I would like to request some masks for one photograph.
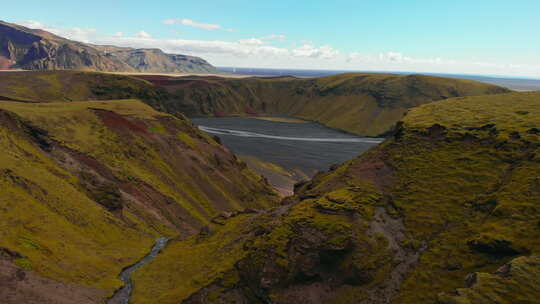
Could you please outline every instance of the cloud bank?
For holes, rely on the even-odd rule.
[[[215,30],[222,29],[222,27],[221,26],[217,24],[213,24],[196,22],[191,19],[181,18],[175,18],[173,19],[168,19],[163,21],[164,24],[169,25],[179,24],[183,25],[202,29],[212,31],[210,30]]]

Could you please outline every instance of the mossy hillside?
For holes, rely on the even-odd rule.
[[[247,236],[249,224],[250,215],[241,215],[227,221],[227,226],[215,226],[212,231],[206,230],[183,241],[172,241],[159,257],[134,274],[133,278],[135,287],[132,299],[132,303],[178,303],[185,300],[198,290],[216,281],[227,281],[234,271],[234,264],[246,254],[242,248],[244,242],[242,238]],[[235,284],[234,280],[230,284]]]
[[[285,206],[266,213],[244,218],[236,218],[226,221],[224,227],[216,226],[209,237],[194,237],[189,240],[172,243],[158,259],[140,270],[135,276],[134,303],[151,303],[157,298],[160,303],[196,302],[202,297],[212,303],[226,303],[232,299],[257,303],[266,298],[281,304],[282,294],[278,291],[265,294],[259,284],[263,281],[266,289],[279,290],[300,282],[304,276],[315,278],[321,276],[327,279],[334,278],[335,282],[367,280],[373,284],[382,280],[390,257],[387,241],[379,235],[368,236],[369,223],[381,198],[375,187],[364,184],[365,189],[343,188],[318,199],[307,199],[293,206]],[[343,303],[366,296],[367,289],[354,289],[344,285],[325,295],[330,303]],[[328,268],[316,266],[323,259]],[[354,203],[353,198],[362,198]],[[363,250],[353,251],[358,246]]]
[[[2,124],[0,142],[3,152],[0,161],[0,181],[3,190],[0,195],[2,224],[0,246],[21,254],[22,258],[13,261],[19,266],[30,269],[43,276],[64,282],[98,287],[110,294],[122,284],[117,278],[122,268],[132,264],[146,254],[157,236],[189,235],[212,217],[222,212],[252,208],[264,208],[273,204],[276,198],[269,186],[262,183],[261,177],[249,170],[227,150],[199,131],[188,121],[155,111],[147,105],[135,100],[112,101],[40,103],[1,102],[0,109]],[[179,138],[179,134],[195,143],[192,147]]]
[[[449,291],[462,285],[462,279],[467,273],[477,271],[492,272],[510,258],[517,255],[538,253],[540,244],[535,236],[538,232],[538,204],[540,197],[537,188],[540,167],[537,156],[540,139],[535,129],[540,125],[540,93],[513,93],[504,95],[473,97],[443,101],[423,106],[413,110],[403,120],[402,128],[394,140],[387,142],[377,149],[388,156],[386,163],[394,169],[396,183],[391,192],[388,211],[402,215],[408,234],[415,243],[427,242],[428,246],[420,258],[419,262],[402,286],[401,294],[395,299],[395,303],[429,303],[434,301],[438,292]],[[358,175],[362,172],[354,173],[354,162],[362,162],[360,158],[347,166],[347,172],[328,179],[320,178],[327,184],[337,183],[345,177]]]
[[[154,80],[157,85],[162,85],[179,101],[170,105],[169,112],[180,111],[190,116],[209,116],[283,114],[291,115],[304,119],[316,121],[331,127],[362,135],[375,136],[387,132],[403,115],[411,107],[451,97],[502,93],[510,91],[503,88],[473,81],[417,75],[365,74],[352,73],[311,79],[299,79],[291,77],[234,79],[189,77]]]
[[[374,149],[330,172],[317,175],[312,182],[298,185],[296,197],[287,199],[290,204],[280,208],[271,215],[253,221],[256,233],[245,241],[244,254],[229,271],[238,271],[240,278],[233,286],[213,283],[197,291],[192,297],[212,303],[224,303],[232,295],[254,302],[296,303],[301,300],[311,303],[348,303],[361,300],[400,303],[434,303],[441,299],[447,303],[472,303],[488,294],[503,299],[523,299],[524,303],[533,303],[530,296],[537,292],[535,285],[510,282],[502,288],[503,280],[481,277],[479,290],[461,291],[456,299],[449,300],[438,295],[450,294],[464,286],[464,278],[471,272],[491,273],[518,256],[537,255],[540,250],[539,234],[540,170],[539,146],[540,142],[540,92],[459,98],[425,105],[411,110],[400,125],[395,136]],[[530,263],[531,269],[523,272],[519,282],[535,282],[536,264]],[[189,253],[174,250],[168,253],[182,259],[189,259]],[[136,293],[142,293],[155,285],[136,284]],[[142,268],[138,279],[144,278],[149,270]],[[308,297],[315,290],[322,290],[313,300]],[[165,273],[168,265],[161,265],[160,272]],[[192,267],[203,267],[197,261]]]
[[[540,259],[537,255],[532,257],[521,257],[514,259],[507,264],[498,269],[495,273],[478,273],[470,274],[467,279],[468,288],[459,288],[455,294],[439,294],[439,303],[443,304],[498,303],[504,304],[517,303],[535,303],[540,297]]]
[[[125,99],[134,98],[141,99],[159,109],[159,103],[168,98],[166,92],[141,79],[127,76],[90,72],[68,71],[33,71],[31,72],[5,72],[1,74],[0,87],[0,100],[4,99],[31,102],[51,102]]]
[[[278,117],[270,116],[259,116],[253,118],[257,119],[271,121],[276,122],[295,123],[307,123],[307,121],[295,118],[290,117],[286,117],[276,116]]]
[[[38,127],[48,131],[52,139],[65,146],[90,156],[115,171],[119,178],[131,180],[140,180],[155,187],[159,191],[177,202],[199,221],[204,222],[219,212],[228,208],[239,209],[247,207],[264,207],[264,194],[258,188],[258,181],[231,156],[225,154],[223,148],[198,133],[189,122],[157,112],[145,104],[132,100],[121,101],[27,104],[12,102],[1,103],[0,107],[14,112],[31,121]],[[221,166],[222,171],[202,169],[193,162],[206,163],[206,168]],[[185,150],[183,154],[176,155],[175,149]],[[163,134],[166,127],[174,134]],[[121,116],[103,117],[114,113]],[[100,115],[96,110],[106,111]],[[133,121],[126,120],[122,117],[127,117]],[[257,198],[263,198],[258,203]],[[220,160],[224,163],[216,164]]]
[[[61,281],[97,287],[110,294],[122,284],[117,278],[118,274],[124,267],[133,263],[144,255],[152,244],[156,232],[151,229],[137,229],[115,217],[89,198],[85,194],[78,186],[78,177],[72,174],[44,155],[42,151],[22,135],[4,125],[0,129],[0,145],[4,152],[0,156],[0,186],[2,190],[0,197],[0,246],[19,253],[22,257],[14,262],[18,265],[42,275]]]
[[[536,254],[540,248],[540,244],[535,236],[538,232],[540,194],[537,187],[540,167],[537,156],[540,140],[537,130],[540,125],[540,93],[517,93],[452,99],[422,106],[412,110],[404,119],[396,138],[386,142],[374,150],[330,173],[316,178],[314,184],[303,189],[309,193],[328,191],[337,185],[353,182],[354,178],[365,175],[362,164],[368,160],[372,163],[371,155],[377,153],[384,156],[385,162],[393,170],[394,187],[385,193],[388,198],[387,213],[402,216],[410,240],[404,246],[419,249],[424,242],[428,246],[423,252],[418,263],[402,286],[400,294],[393,300],[397,303],[432,303],[436,298],[438,292],[448,292],[462,285],[464,275],[476,271],[491,272],[516,255]],[[373,178],[378,181],[379,175],[375,174]]]

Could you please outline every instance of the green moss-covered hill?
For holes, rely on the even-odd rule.
[[[287,114],[305,119],[317,121],[327,126],[362,135],[375,136],[387,133],[395,123],[400,120],[407,109],[427,103],[453,97],[502,93],[510,91],[500,87],[473,81],[418,75],[364,74],[351,73],[311,79],[301,79],[290,77],[229,79],[213,77],[189,77],[175,78],[163,76],[140,76],[164,88],[174,96],[175,102],[169,111],[179,111],[190,116],[219,116],[242,115]]]
[[[195,128],[188,120],[156,111],[138,100],[57,102],[33,103],[0,100],[0,210],[0,303],[100,303],[123,284],[117,279],[121,270],[143,257],[158,236],[183,237],[193,233],[209,223],[211,219],[223,212],[233,212],[248,209],[263,209],[275,204],[275,194],[262,178],[251,171],[225,148]],[[32,97],[32,91],[21,83],[18,96]],[[55,97],[54,87],[48,86],[52,93],[44,97]],[[85,90],[72,90],[75,97]]]
[[[65,71],[50,71],[46,72],[3,72],[0,84],[0,99],[33,102],[102,100],[134,98],[140,99],[154,108],[172,114],[184,114],[191,117],[208,116],[287,114],[310,120],[314,120],[331,127],[363,135],[374,136],[386,134],[409,108],[450,97],[505,93],[507,89],[474,81],[417,75],[363,74],[347,74],[311,79],[301,79],[289,77],[279,78],[246,78],[242,79],[211,77],[126,76],[100,73]]]
[[[440,304],[537,303],[540,296],[539,272],[540,228],[540,92],[532,92],[450,99],[413,108],[401,122],[395,135],[379,146],[331,171],[317,175],[311,182],[298,185],[295,196],[284,201],[281,207],[257,214],[243,214],[222,220],[223,226],[216,225],[187,240],[171,243],[162,255],[135,274],[134,303],[391,303]]]
[[[124,99],[135,98],[140,99],[156,108],[161,109],[160,104],[170,98],[166,91],[157,87],[146,81],[133,77],[118,75],[93,72],[63,71],[29,71],[27,72],[0,72],[0,100],[8,100],[26,102],[57,102],[103,100]]]

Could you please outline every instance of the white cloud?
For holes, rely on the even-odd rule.
[[[402,62],[404,59],[403,55],[401,53],[397,52],[386,52],[388,53],[383,53],[379,54],[379,58],[383,61],[398,62]]]
[[[59,36],[73,40],[79,41],[83,42],[88,43],[96,39],[98,34],[96,29],[92,28],[84,28],[74,27],[65,29],[61,29],[46,25],[40,22],[36,21],[24,21],[20,22],[17,22],[17,24],[33,29],[39,29],[44,30]]]
[[[170,25],[179,24],[187,26],[189,26],[206,30],[217,30],[222,29],[222,26],[217,24],[213,24],[196,22],[191,19],[183,18],[174,18],[172,19],[168,19],[163,21],[164,24]],[[226,31],[230,31],[229,29]]]
[[[326,59],[333,58],[339,55],[341,53],[335,49],[330,46],[324,46],[318,47],[308,44],[306,44],[298,48],[292,50],[292,55],[298,57],[302,57],[321,58]]]
[[[347,57],[346,61],[349,62],[351,62],[361,57],[361,53],[357,52],[352,52],[348,54]]]
[[[267,44],[270,44],[272,41],[277,40],[281,41],[281,42],[285,40],[286,36],[281,34],[272,34],[263,37],[257,38],[252,38],[242,39],[238,40],[239,43],[244,45],[259,46]]]
[[[44,29],[47,27],[42,23],[37,21],[29,20],[27,21],[17,22],[17,24],[18,24],[25,27],[33,29]]]
[[[275,40],[284,41],[286,39],[286,35],[282,34],[270,34],[272,35],[268,35],[261,38],[263,40]]]
[[[150,39],[153,37],[150,34],[144,31],[141,31],[136,34],[137,39],[138,38],[145,39]]]
[[[241,39],[238,41],[240,44],[247,45],[262,45],[265,43],[260,39],[254,38],[250,38],[248,39]]]

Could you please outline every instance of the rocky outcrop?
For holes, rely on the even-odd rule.
[[[41,30],[30,29],[25,27],[0,21],[0,69],[51,70],[88,70],[114,72],[149,72],[172,73],[218,73],[217,69],[201,58],[183,55],[167,54],[157,49],[143,49],[123,48],[93,45],[66,39]]]

